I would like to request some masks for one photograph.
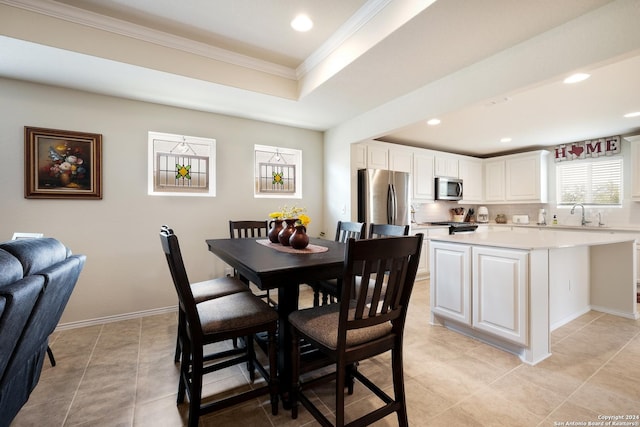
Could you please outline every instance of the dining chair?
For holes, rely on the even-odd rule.
[[[352,294],[351,286],[343,286],[339,303],[298,310],[289,315],[293,344],[302,339],[330,358],[335,365],[335,371],[304,381],[300,378],[301,367],[299,346],[292,345],[292,380],[290,398],[293,419],[297,418],[299,401],[323,427],[333,425],[313,402],[318,399],[306,394],[307,390],[314,385],[335,379],[335,426],[345,425],[345,389],[352,395],[355,378],[382,400],[383,405],[351,422],[348,426],[365,426],[396,412],[399,426],[408,426],[403,374],[403,335],[408,306],[418,266],[423,237],[421,233],[413,236],[393,237],[357,240],[349,239],[345,258],[343,284],[356,285],[358,276],[362,277],[359,292]],[[392,356],[378,359],[378,363],[390,363],[393,383],[393,397],[389,396],[373,378],[369,378],[357,370],[357,363],[389,351]],[[386,275],[387,293],[382,293],[383,279]],[[373,289],[368,288],[369,279],[376,281]]]
[[[182,338],[182,350],[177,400],[178,404],[183,403],[186,394],[189,400],[188,427],[197,427],[200,415],[222,409],[270,393],[272,414],[276,415],[278,410],[276,335],[278,314],[264,302],[250,292],[239,292],[197,303],[185,269],[177,237],[169,227],[160,229],[160,238],[182,311],[185,315],[186,332]],[[229,390],[222,393],[225,397],[217,396],[207,396],[204,404],[202,395],[203,377],[207,374],[241,363],[246,363],[251,381],[255,379],[256,367],[266,381],[264,385],[256,388],[252,387],[247,391],[228,395]],[[204,346],[216,343],[233,338],[245,338],[245,348],[236,348],[205,356]],[[266,333],[269,365],[269,372],[256,357],[253,340],[256,333]]]
[[[248,238],[263,237],[268,238],[268,220],[247,220],[237,221],[229,220],[229,226],[230,238],[234,239],[237,238]],[[273,307],[277,307],[277,302],[270,297],[270,291],[268,290],[261,294],[256,294],[260,297],[264,299]],[[234,270],[234,277],[238,278],[244,282],[247,287],[249,287],[249,281],[238,274],[236,270]]]
[[[322,294],[322,305],[328,304],[329,302],[334,303],[336,298],[340,296],[341,283],[341,279],[335,278],[309,283],[309,285],[314,291],[313,302],[313,306],[320,306],[320,294]],[[345,243],[350,238],[360,239],[365,237],[366,223],[354,222],[338,221],[335,237],[335,241]]]
[[[244,292],[249,291],[248,287],[243,283],[233,278],[225,277],[221,277],[199,282],[191,283],[191,290],[196,303],[220,297],[239,292]],[[179,308],[178,313],[178,327],[175,352],[174,357],[175,364],[180,361],[182,342],[182,337],[186,333],[185,314],[180,304],[178,304]],[[161,230],[173,232],[167,225],[162,225]],[[234,348],[237,348],[237,339],[233,339]]]
[[[406,236],[409,234],[410,226],[408,225],[377,224],[372,223],[369,227],[369,238],[387,237],[394,236]]]

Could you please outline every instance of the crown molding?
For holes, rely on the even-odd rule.
[[[328,39],[301,64],[296,70],[296,76],[298,80],[302,79],[308,72],[317,66],[331,54],[335,50],[356,33],[360,29],[368,23],[371,19],[388,5],[393,0],[369,0],[353,15]]]
[[[148,28],[117,19],[105,16],[63,4],[44,0],[0,0],[0,3],[32,12],[124,36],[216,60],[289,79],[296,80],[296,71],[292,68],[266,61],[239,54],[231,51]]]

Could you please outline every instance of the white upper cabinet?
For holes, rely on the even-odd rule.
[[[399,146],[392,144],[375,141],[367,143],[354,144],[352,151],[352,156],[351,163],[354,169],[365,169],[363,168],[391,170],[405,172],[412,172],[413,148]]]
[[[389,149],[385,146],[380,146],[371,144],[367,146],[367,163],[366,167],[372,169],[389,169]]]
[[[434,201],[434,196],[435,183],[434,178],[434,158],[433,154],[415,152],[413,156],[413,200],[423,200]]]
[[[389,169],[395,171],[412,173],[413,149],[391,148],[389,151]]]
[[[506,160],[506,167],[505,171],[506,179],[506,200],[513,202],[523,202],[546,203],[548,198],[547,169],[548,151],[534,151],[536,152],[526,153],[510,156]]]
[[[468,203],[483,202],[483,164],[481,160],[477,159],[460,158],[458,163],[459,165],[459,176],[463,181],[463,203]]]
[[[484,186],[485,190],[484,195],[485,202],[505,202],[505,160],[500,158],[496,159],[485,160],[484,167],[484,179],[485,177]]]
[[[352,169],[365,169],[367,166],[367,144],[351,144],[351,161]]]
[[[542,150],[531,152],[497,157],[485,160],[484,200],[488,203],[500,203],[504,202],[519,203],[547,203],[548,195],[547,165],[548,159],[548,152]]]
[[[437,154],[435,157],[435,176],[450,177],[459,178],[459,160],[457,157]]]

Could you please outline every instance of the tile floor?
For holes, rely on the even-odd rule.
[[[631,417],[640,415],[640,322],[595,312],[591,312],[555,331],[552,336],[552,357],[534,366],[523,365],[517,357],[443,328],[428,325],[429,303],[428,281],[417,282],[411,303],[405,337],[405,378],[410,426],[546,426],[579,425],[600,421],[602,416],[622,415]],[[186,405],[176,406],[177,367],[172,363],[177,315],[167,314],[57,332],[50,339],[58,364],[54,369],[46,360],[40,381],[30,398],[11,426],[182,426],[186,419]],[[202,418],[200,426],[310,426],[317,425],[302,407],[298,420],[291,420],[289,412],[280,408],[279,416],[271,416],[267,396]],[[232,366],[205,385],[207,390],[250,386],[244,370]],[[356,416],[376,403],[375,397],[356,385],[356,393],[348,398],[348,413]],[[385,355],[362,364],[360,369],[390,384]],[[333,407],[330,384],[313,390],[329,414]],[[375,425],[397,426],[396,417],[390,416]],[[307,289],[301,293],[306,304],[310,300],[311,293]]]

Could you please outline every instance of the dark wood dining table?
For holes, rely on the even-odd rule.
[[[289,314],[298,309],[298,302],[300,285],[316,280],[340,277],[343,271],[346,244],[330,240],[311,238],[310,244],[328,248],[326,252],[314,253],[286,253],[256,242],[265,238],[254,238],[232,239],[206,239],[209,250],[232,267],[243,277],[254,283],[261,290],[278,289],[277,311],[279,315],[278,350],[279,381],[285,403],[291,381],[290,375],[291,357],[291,334],[288,321]]]

